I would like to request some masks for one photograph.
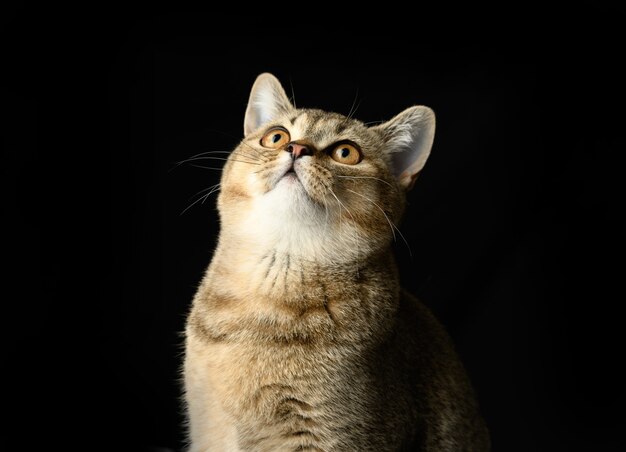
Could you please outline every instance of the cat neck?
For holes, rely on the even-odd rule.
[[[353,350],[362,350],[378,342],[392,330],[400,298],[400,290],[395,264],[390,250],[383,250],[356,262],[342,262],[336,265],[323,261],[311,261],[298,256],[276,252],[259,253],[258,247],[242,252],[240,246],[227,246],[223,244],[218,247],[194,300],[194,312],[190,323],[197,333],[213,342],[242,343],[287,344],[327,344],[350,343]]]
[[[394,260],[390,249],[384,249],[364,255],[356,254],[330,259],[326,253],[310,254],[304,255],[285,247],[254,241],[242,241],[236,242],[233,238],[222,235],[216,251],[213,257],[207,276],[232,296],[249,298],[262,296],[285,299],[301,299],[306,292],[311,293],[320,290],[325,292],[335,288],[339,290],[378,284],[383,280],[393,282],[395,287],[398,278]]]

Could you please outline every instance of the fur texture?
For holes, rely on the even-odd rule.
[[[488,437],[467,377],[444,330],[423,305],[401,290],[390,244],[404,209],[405,195],[428,158],[434,134],[434,114],[426,107],[411,107],[386,123],[372,128],[342,115],[315,110],[293,108],[277,79],[263,73],[254,84],[244,122],[245,137],[224,166],[218,205],[222,224],[217,249],[194,299],[187,323],[184,375],[189,422],[189,451],[385,451],[408,450],[437,451],[489,451]],[[352,149],[359,152],[360,162],[348,165],[341,158]]]

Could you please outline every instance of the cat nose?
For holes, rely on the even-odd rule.
[[[311,147],[306,145],[301,144],[294,142],[292,142],[287,145],[286,150],[287,152],[291,153],[294,160],[302,156],[313,155],[313,151]]]

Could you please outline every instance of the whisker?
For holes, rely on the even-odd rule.
[[[236,147],[234,152],[239,152],[244,153],[240,146],[246,146],[246,154],[256,158],[263,159],[267,159],[266,154],[274,150],[259,149],[254,147],[247,143],[243,139],[239,143],[238,147]]]
[[[264,162],[268,160],[268,159],[264,153],[248,145],[248,147],[254,151],[255,151],[255,154],[251,154],[247,152],[245,152],[241,149],[237,149],[232,153],[234,154],[236,153],[253,160],[262,161]]]
[[[359,239],[358,234],[355,233],[353,236],[357,253],[356,258],[357,263],[356,268],[356,273],[358,278],[359,272]],[[329,186],[329,190],[333,197],[336,199],[340,206],[344,208],[349,215],[350,215],[352,219],[356,224],[356,220],[348,208],[341,202],[332,189]],[[340,216],[340,228],[341,226],[341,214]]]
[[[214,132],[229,138],[236,140],[239,144],[234,148],[236,149],[240,145],[246,146],[252,151],[259,156],[264,156],[264,151],[258,149],[251,146],[247,143],[242,139],[240,135],[234,135],[230,133],[225,132],[221,130],[209,128],[206,128],[205,131]]]
[[[323,206],[325,211],[324,232],[326,234],[327,234],[330,228],[330,214],[327,200],[325,199],[326,198],[322,199],[321,203]],[[341,217],[340,220],[341,222]]]
[[[409,252],[410,257],[412,258],[412,252],[409,243],[401,232],[389,218],[383,209],[379,205],[369,198],[357,192],[350,189],[346,190],[350,192],[362,197],[370,202],[376,206],[383,214],[390,226],[392,233],[394,241],[396,241],[396,237],[395,230],[400,235],[406,245]]]
[[[247,147],[247,148],[255,153],[257,157],[267,160],[267,155],[272,152],[274,152],[274,150],[261,150],[254,147],[242,140],[240,144]]]
[[[241,150],[236,149],[232,151],[209,151],[194,155],[177,163],[180,164],[185,163],[190,160],[196,158],[207,156],[211,154],[223,154],[227,155],[234,154],[240,154],[245,157],[247,157],[253,160],[257,160],[260,161],[264,158],[260,155],[254,155],[242,152]]]
[[[294,108],[298,109],[297,108],[295,94],[293,83],[293,82],[290,76],[289,79],[291,89],[291,93],[292,95],[291,100],[293,104]]]
[[[251,146],[239,137],[219,130],[208,128],[210,129],[205,129],[207,130],[215,132],[228,137],[234,139],[238,140],[240,145],[242,145],[246,146],[253,151],[258,154],[262,155],[262,151],[258,149]]]
[[[211,154],[227,154],[227,155],[231,154],[240,153],[243,155],[251,157],[251,158],[260,159],[260,156],[257,155],[245,154],[239,150],[235,149],[235,150],[228,151],[222,150],[217,150],[209,151],[194,155],[194,156],[189,157],[190,159]],[[187,160],[182,160],[182,161],[178,163],[183,163]]]
[[[325,229],[327,232],[329,225],[329,213],[328,204],[324,198],[323,203],[325,210]]]
[[[206,195],[205,194],[201,203],[202,205],[207,200],[210,195],[220,190],[221,188],[221,184],[216,184],[213,189],[211,189]]]
[[[221,185],[219,183],[212,186],[207,189],[202,190],[194,195],[195,196],[205,191],[209,190],[207,194],[201,196],[192,203],[180,213],[180,217],[181,216],[188,210],[196,204],[201,201],[202,204],[207,200],[209,196],[220,189]]]
[[[354,176],[338,175],[337,177],[341,178],[360,179],[372,179],[377,180],[384,183],[393,189],[393,185],[386,181],[372,176]]]
[[[367,200],[376,206],[383,214],[389,224],[394,239],[394,243],[396,241],[395,230],[394,232],[393,224],[385,213],[380,206],[367,197],[353,190],[349,189],[346,190],[357,195]]]
[[[202,157],[198,157],[193,159],[189,159],[186,161],[187,163],[192,161],[205,160],[216,160],[227,161],[230,159],[229,158],[219,157],[209,156],[206,156]],[[241,160],[230,158],[232,161],[251,164],[254,165],[259,165],[262,163],[248,161],[246,160]]]
[[[207,188],[201,190],[196,193],[189,198],[189,199],[193,199],[196,196],[207,191],[209,191],[215,188],[216,187],[218,187],[222,184],[218,183],[216,184],[211,186]]]
[[[375,121],[371,121],[363,123],[367,126],[373,125],[377,125],[381,124],[385,122],[384,120],[377,120]]]
[[[196,154],[186,159],[176,162],[173,167],[168,170],[170,172],[185,163],[205,158],[210,158],[209,154],[224,154],[228,155],[236,153],[240,153],[244,157],[256,162],[264,161],[263,157],[253,155],[245,154],[237,150],[233,151],[221,151],[215,150],[213,151],[208,151]],[[214,159],[218,159],[217,157],[213,157]]]
[[[203,169],[207,169],[221,171],[223,170],[223,166],[222,168],[215,167],[211,167],[194,164],[191,164],[190,166]]]
[[[347,119],[351,119],[358,109],[360,105],[361,101],[357,102],[359,91],[358,86],[355,93],[355,96],[349,112],[347,116],[346,117]]]
[[[253,174],[260,174],[270,172],[276,169],[276,165],[272,165],[264,164],[261,169],[258,170],[253,172]]]

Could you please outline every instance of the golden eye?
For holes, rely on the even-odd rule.
[[[335,146],[330,155],[332,159],[340,163],[350,165],[355,165],[361,161],[361,154],[359,150],[354,145],[345,143]]]
[[[267,148],[277,149],[285,145],[290,141],[290,137],[289,132],[282,128],[272,128],[265,134],[261,140],[261,145]]]

